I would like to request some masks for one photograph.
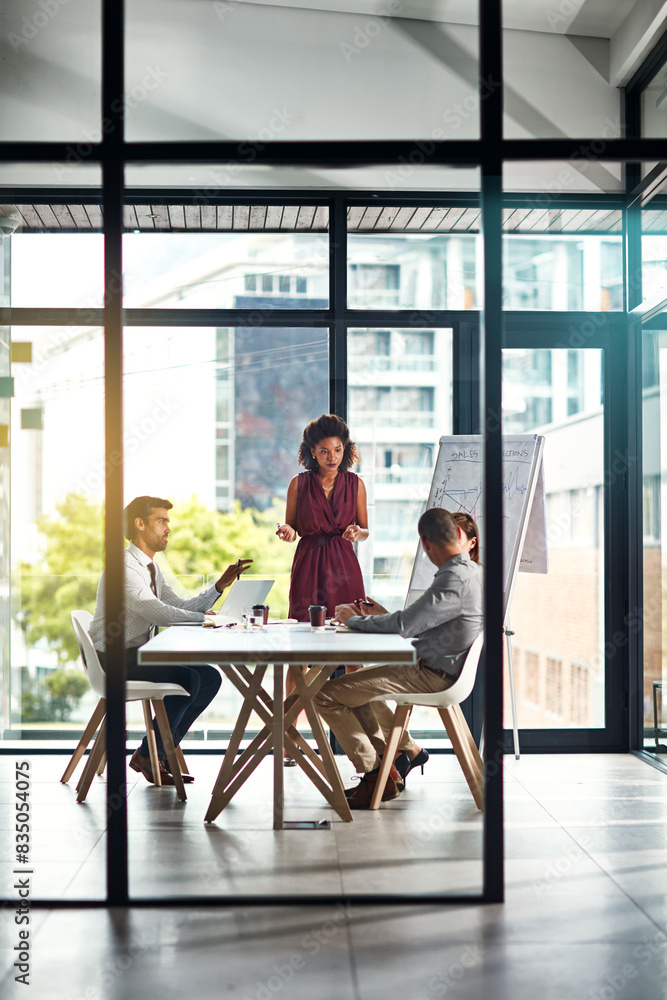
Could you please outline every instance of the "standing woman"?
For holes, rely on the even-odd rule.
[[[291,572],[289,616],[299,621],[309,621],[308,607],[312,604],[326,605],[328,618],[334,616],[336,604],[355,602],[365,596],[363,577],[353,546],[354,542],[368,539],[366,491],[363,481],[349,469],[359,458],[345,421],[333,414],[325,414],[305,427],[298,455],[299,463],[307,469],[292,479],[288,487],[285,522],[275,533],[284,541],[291,542],[300,536]]]

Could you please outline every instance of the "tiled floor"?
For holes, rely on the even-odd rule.
[[[667,777],[631,756],[560,756],[506,758],[506,901],[505,905],[275,907],[45,911],[32,910],[30,992],[14,980],[15,945],[19,943],[13,908],[3,913],[0,937],[0,995],[56,1000],[103,1000],[183,997],[310,1000],[433,1000],[444,996],[458,1000],[551,1000],[664,1000],[667,996]],[[340,823],[297,769],[286,770],[287,819],[332,819],[330,831],[271,831],[271,763],[260,770],[212,826],[203,820],[219,760],[214,757],[191,757],[196,782],[188,788],[188,803],[179,804],[172,789],[155,789],[129,771],[130,862],[133,895],[252,893],[336,893],[423,891],[479,892],[481,881],[481,821],[453,757],[432,757],[424,775],[411,774],[406,793],[376,813],[356,813],[353,824]],[[59,785],[64,757],[0,757],[1,844],[0,877],[3,895],[14,895],[14,760],[30,758],[32,895],[77,898],[102,895],[104,884],[105,780],[97,779],[85,805],[76,805],[73,786]]]

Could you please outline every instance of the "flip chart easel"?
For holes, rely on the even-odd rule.
[[[546,573],[548,569],[545,498],[543,466],[544,436],[522,435],[503,435],[503,477],[502,494],[504,525],[504,575],[503,598],[504,629],[507,645],[515,757],[520,756],[511,642],[512,631],[509,626],[509,611],[518,572]],[[477,522],[480,534],[480,558],[483,563],[484,520],[483,515],[483,439],[481,435],[441,437],[427,506],[468,513]],[[405,606],[410,604],[428,588],[436,570],[418,545]]]

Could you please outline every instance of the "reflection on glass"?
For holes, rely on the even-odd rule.
[[[602,356],[599,350],[504,350],[503,354],[503,425],[505,433],[539,433],[546,437],[544,457],[549,572],[545,575],[518,573],[510,614],[519,728],[598,727],[604,725],[604,680],[603,453]],[[509,689],[506,685],[505,725],[510,725]]]
[[[662,547],[663,510],[667,509],[662,500],[665,487],[667,463],[667,395],[664,390],[667,383],[667,331],[645,331],[643,337],[642,409],[643,431],[642,458],[643,480],[643,599],[644,732],[646,749],[662,753],[667,751],[667,714],[664,709],[663,692],[667,690],[664,653],[665,647],[664,622],[667,595],[665,557]]]

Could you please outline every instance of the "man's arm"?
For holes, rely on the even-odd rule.
[[[214,586],[190,599],[180,598],[163,579],[161,583],[162,599],[156,597],[149,584],[144,578],[139,566],[126,565],[125,599],[127,611],[139,616],[150,624],[162,626],[177,622],[204,621],[204,613],[219,596]]]
[[[461,582],[456,578],[449,580],[445,579],[434,583],[412,604],[407,609],[384,615],[374,615],[350,618],[346,624],[353,630],[367,632],[398,633],[405,637],[415,637],[460,615],[462,610],[462,591]]]

